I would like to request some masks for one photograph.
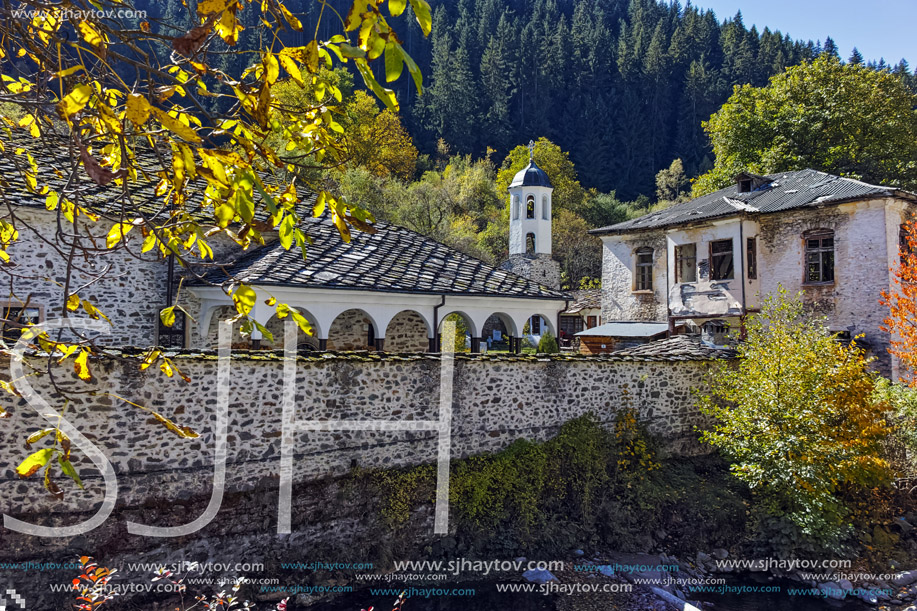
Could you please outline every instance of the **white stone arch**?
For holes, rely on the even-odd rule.
[[[517,327],[516,322],[511,315],[504,312],[494,312],[488,316],[488,321],[492,318],[497,318],[501,322],[502,322],[507,331],[507,335],[511,337],[518,337],[520,329]]]
[[[444,309],[440,311],[437,332],[441,332],[443,327],[443,322],[450,314],[458,314],[465,320],[472,337],[477,337],[481,327],[478,321],[475,320],[475,317],[470,314],[462,308],[454,308],[450,309]]]
[[[547,325],[547,329],[557,338],[556,323],[551,316],[544,313],[536,312],[531,316],[540,316],[542,320],[542,325]],[[545,331],[542,329],[542,333]]]
[[[218,327],[221,321],[235,317],[238,313],[233,305],[218,305],[209,309],[205,319],[207,326],[207,330],[205,342],[207,348],[213,349],[217,349],[218,345]],[[235,322],[233,328],[231,346],[235,348],[249,348],[251,345],[251,337],[241,335],[241,322]]]
[[[327,350],[362,350],[375,348],[369,342],[369,329],[365,325],[372,325],[374,338],[379,338],[379,325],[373,316],[363,308],[348,308],[340,311],[332,320],[328,326],[327,337]]]
[[[440,338],[440,342],[442,342],[442,334],[445,321],[451,316],[458,316],[462,318],[467,328],[466,339],[466,351],[471,347],[470,345],[474,338],[478,338],[481,326],[474,318],[466,312],[460,309],[454,309],[441,314],[439,322],[439,327],[437,331]]]
[[[429,347],[429,340],[432,335],[429,321],[419,311],[412,309],[403,309],[390,318],[384,331],[385,342],[384,350],[394,352],[426,352]]]
[[[514,320],[518,330],[519,336],[522,336],[525,325],[532,316],[540,316],[543,322],[555,337],[557,337],[556,322],[551,315],[542,312],[535,311],[514,316]]]
[[[297,325],[297,348],[308,346],[309,349],[316,350],[320,349],[320,339],[321,335],[319,323],[316,318],[307,309],[300,307],[293,308],[303,315],[310,324],[313,331],[312,335],[306,335]],[[279,350],[284,348],[285,323],[292,320],[289,315],[282,319],[278,318],[275,312],[264,324],[273,337],[273,342],[268,341],[266,337],[262,337],[262,347]]]

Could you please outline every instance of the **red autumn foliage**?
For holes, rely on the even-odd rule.
[[[884,321],[882,329],[892,334],[890,353],[898,358],[911,375],[907,381],[913,386],[917,387],[917,336],[917,220],[912,220],[904,225],[903,237],[900,249],[900,264],[892,269],[895,274],[893,279],[894,287],[890,291],[882,293],[881,303],[889,308],[889,315]]]

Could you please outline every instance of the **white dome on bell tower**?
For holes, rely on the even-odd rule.
[[[510,209],[510,222],[509,255],[552,255],[552,229],[551,220],[553,187],[546,173],[534,162],[534,142],[530,142],[528,147],[530,152],[530,163],[516,174],[509,187]]]

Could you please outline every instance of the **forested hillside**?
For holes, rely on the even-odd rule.
[[[662,0],[434,0],[433,34],[425,39],[409,10],[393,20],[424,77],[424,94],[419,97],[409,78],[394,82],[401,111],[382,110],[371,97],[353,89],[354,77],[343,68],[328,76],[345,92],[334,112],[347,131],[346,147],[356,166],[346,171],[329,171],[324,176],[330,188],[374,213],[376,219],[401,224],[494,264],[507,257],[508,217],[506,189],[514,173],[528,162],[528,140],[536,140],[535,158],[555,183],[553,236],[554,256],[560,262],[564,288],[594,285],[601,272],[600,243],[588,230],[638,216],[689,197],[690,179],[713,169],[726,176],[731,169],[715,168],[710,138],[701,125],[729,99],[736,85],[763,86],[788,67],[822,56],[839,56],[839,50],[828,36],[823,44],[794,40],[777,30],[746,28],[740,14],[723,20],[713,12]],[[215,40],[209,61],[228,75],[237,75],[258,61],[259,31],[252,11],[242,11],[239,44],[230,48]],[[161,34],[176,36],[195,27],[178,1],[155,5],[151,0],[135,0]],[[345,11],[351,0],[289,0],[285,3],[305,24],[317,22],[318,10]],[[277,96],[289,108],[312,106],[317,96],[311,88],[284,83]],[[891,68],[883,63],[869,67],[895,72],[913,90],[917,80],[903,60]],[[280,35],[288,45],[304,45],[312,34],[287,30]],[[201,100],[205,104],[234,103],[233,94]],[[331,37],[333,27],[325,14],[318,36]],[[380,82],[385,82],[384,60],[371,64]],[[844,63],[863,64],[863,58],[855,51]],[[272,139],[288,139],[279,124]]]
[[[736,83],[764,84],[769,76],[822,51],[811,43],[793,42],[779,32],[746,30],[739,14],[722,26],[713,12],[648,0],[563,1],[461,0],[455,3],[442,3],[437,12],[429,57],[419,54],[430,77],[428,93],[414,103],[408,124],[421,150],[426,151],[440,137],[460,152],[480,152],[488,145],[500,152],[533,136],[545,136],[569,152],[584,185],[606,191],[614,189],[624,199],[655,192],[655,173],[681,157],[688,175],[697,174],[712,162],[701,125],[725,100]]]
[[[710,164],[708,143],[701,126],[739,84],[761,85],[787,67],[825,52],[838,53],[829,37],[825,46],[792,40],[778,31],[746,29],[739,14],[723,23],[711,11],[653,0],[462,0],[439,3],[433,34],[431,56],[418,52],[422,67],[431,77],[427,94],[413,105],[408,124],[421,151],[430,151],[437,138],[443,138],[458,152],[480,153],[489,145],[501,152],[532,137],[545,136],[569,152],[584,186],[606,191],[614,189],[625,199],[654,194],[656,173],[680,157],[689,176],[697,175]]]
[[[405,46],[425,74],[426,93],[420,98],[404,78],[397,86],[406,125],[421,153],[435,154],[438,139],[445,139],[453,153],[481,155],[491,146],[500,160],[512,147],[543,135],[570,153],[584,187],[616,192],[623,199],[655,195],[655,174],[679,157],[688,176],[696,175],[712,166],[711,149],[700,125],[726,100],[735,84],[764,85],[770,76],[823,52],[838,53],[827,31],[825,46],[808,41],[794,41],[778,30],[746,28],[740,15],[728,18],[692,6],[653,0],[452,0],[431,2],[436,10],[432,37],[424,39],[412,18],[402,15],[399,31],[406,33]],[[174,24],[180,8],[177,2],[162,4],[139,0],[154,15]],[[289,0],[287,7],[308,17],[322,8],[312,0]],[[226,55],[224,62],[251,62],[251,56],[237,51]],[[245,37],[255,29],[243,31],[239,47],[256,47]],[[334,0],[328,6],[345,11],[350,1]],[[893,69],[908,72],[905,62]]]

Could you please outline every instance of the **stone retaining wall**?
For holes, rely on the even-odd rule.
[[[675,452],[690,451],[693,427],[703,421],[695,407],[691,389],[702,385],[712,361],[637,361],[611,357],[459,356],[455,363],[452,433],[453,458],[502,449],[518,438],[546,439],[566,421],[592,411],[604,423],[612,423],[620,408],[636,407],[652,432],[662,437]],[[95,396],[75,395],[67,408],[67,418],[107,455],[119,476],[119,500],[129,506],[210,493],[214,442],[213,425],[217,399],[215,354],[198,353],[176,356],[174,361],[191,382],[163,376],[156,367],[141,373],[133,361],[93,362]],[[439,411],[440,362],[438,355],[396,355],[376,353],[300,355],[297,365],[296,419],[437,420]],[[256,483],[279,476],[283,360],[278,352],[234,353],[230,375],[227,489],[246,490]],[[354,466],[381,467],[412,465],[436,460],[436,433],[432,431],[400,432],[331,431],[300,433],[296,440],[295,481],[306,481],[345,473]],[[61,502],[43,492],[39,478],[19,480],[13,469],[28,454],[23,441],[30,433],[48,426],[26,402],[5,394],[2,404],[12,417],[0,421],[0,509],[15,514],[81,512],[101,501],[104,488],[98,472],[76,447],[73,459],[87,487],[82,492],[63,481],[67,494]],[[154,420],[149,412],[133,407],[117,397],[153,410],[201,433],[198,439],[180,439]],[[57,379],[63,388],[86,389],[68,366]],[[46,378],[28,378],[44,397],[50,397]],[[36,442],[34,449],[42,448],[49,438]],[[59,409],[59,401],[49,398],[52,408]]]
[[[296,435],[290,535],[277,535],[279,465],[282,428],[282,360],[280,352],[234,352],[230,372],[227,485],[217,517],[193,535],[163,539],[129,534],[126,523],[162,526],[186,525],[205,514],[213,483],[214,416],[217,404],[217,359],[213,353],[180,354],[173,361],[191,381],[164,377],[155,367],[140,373],[134,360],[92,361],[94,395],[73,395],[65,415],[109,458],[118,476],[116,510],[97,528],[80,536],[40,538],[0,527],[0,562],[67,562],[82,555],[91,555],[135,581],[150,579],[131,563],[169,564],[183,560],[224,562],[228,558],[265,565],[263,576],[297,577],[282,571],[279,562],[321,558],[375,559],[394,553],[419,555],[426,545],[439,545],[433,533],[432,504],[419,507],[395,537],[379,540],[375,525],[383,502],[373,490],[353,488],[352,478],[337,478],[355,467],[392,467],[434,462],[438,453],[436,431],[397,432],[330,431]],[[520,438],[543,440],[555,434],[563,423],[591,411],[608,426],[623,407],[634,406],[652,431],[665,439],[670,452],[697,452],[693,427],[704,422],[693,405],[692,389],[703,385],[707,371],[722,362],[695,360],[638,360],[634,357],[456,355],[452,427],[452,458],[499,450]],[[296,369],[296,419],[437,420],[441,366],[438,354],[300,353]],[[81,491],[58,473],[54,476],[66,495],[59,501],[43,490],[40,473],[27,480],[17,479],[14,468],[27,454],[49,444],[46,437],[27,450],[23,443],[28,434],[49,425],[25,402],[3,394],[2,405],[11,415],[0,422],[0,511],[30,523],[54,526],[78,524],[92,517],[104,495],[105,484],[80,447],[73,448],[73,459],[86,487]],[[54,584],[69,583],[74,571],[7,571],[4,585],[28,593],[30,608],[67,608],[68,595],[50,592]],[[122,402],[123,398],[199,431],[198,439],[181,439],[169,432],[147,412]],[[112,604],[112,609],[157,608],[140,595],[131,594]],[[69,361],[56,374],[61,387],[86,391],[87,385],[74,379]],[[49,391],[47,376],[28,378],[55,411],[61,407]],[[218,574],[234,578],[233,568]]]

